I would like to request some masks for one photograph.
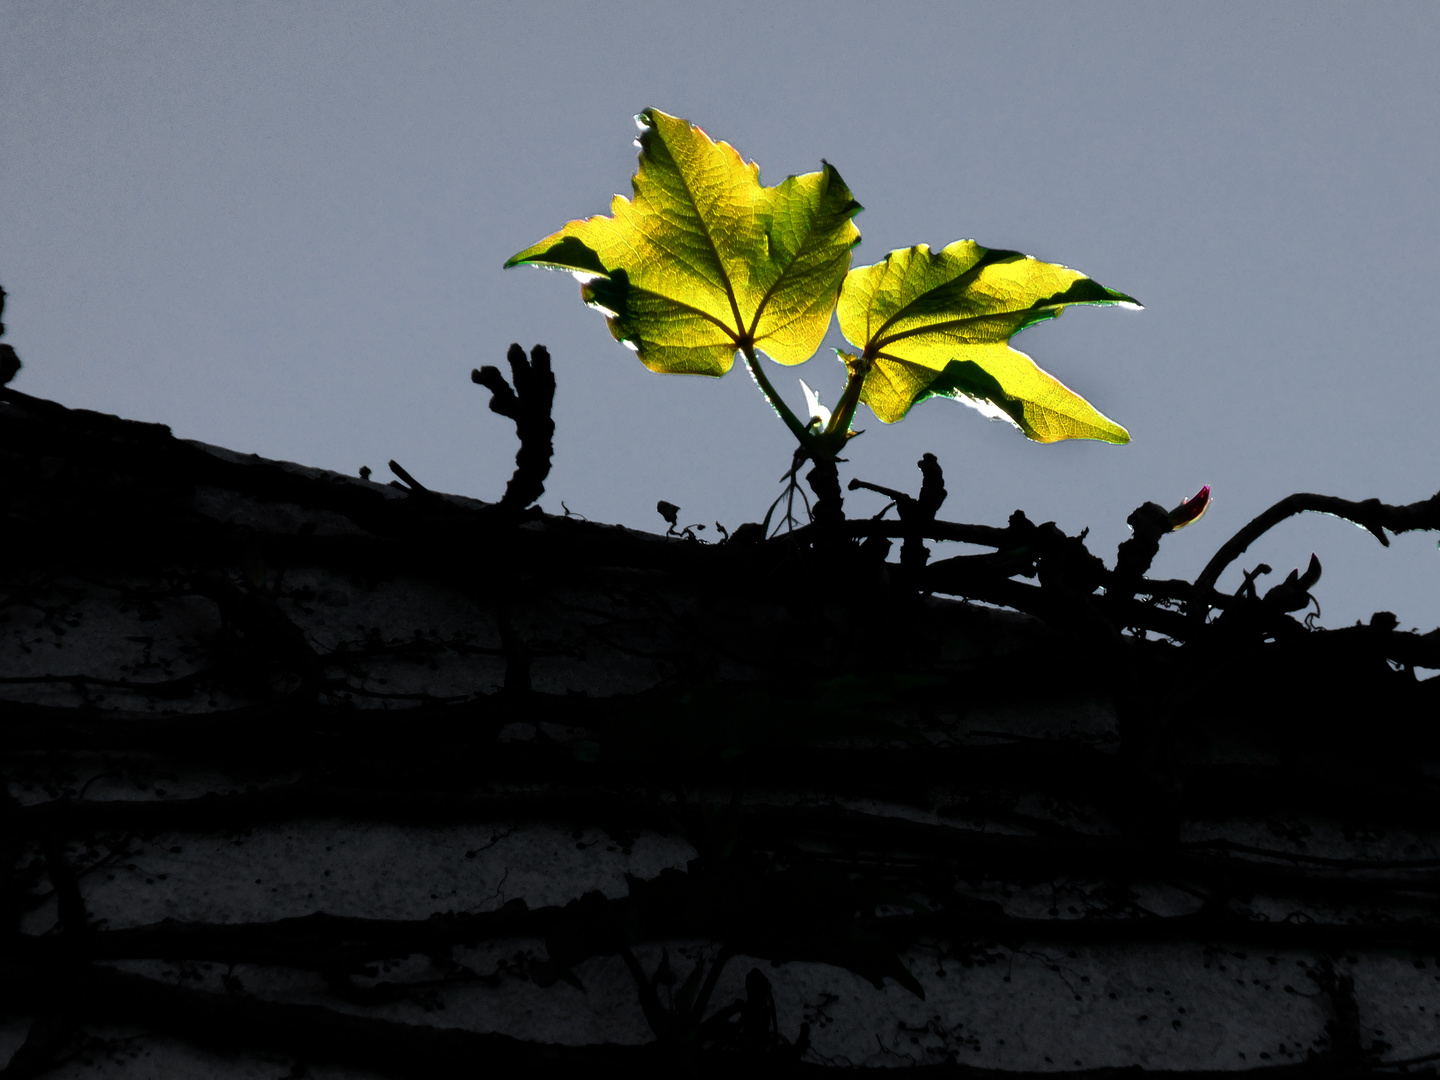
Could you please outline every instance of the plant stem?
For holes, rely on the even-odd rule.
[[[807,453],[813,453],[817,448],[817,440],[807,429],[806,425],[799,420],[779,395],[760,366],[753,346],[744,346],[741,351],[750,374],[772,407],[790,429]]]
[[[848,376],[845,388],[824,434],[842,446],[848,435],[859,400],[865,377],[871,366],[860,357],[846,356]]]

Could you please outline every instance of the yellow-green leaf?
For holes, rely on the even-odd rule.
[[[651,370],[719,376],[731,369],[736,351],[753,345],[781,364],[797,364],[811,358],[823,339],[859,233],[851,219],[861,208],[832,166],[763,188],[757,164],[744,162],[736,150],[685,121],[650,108],[639,115],[641,151],[632,200],[616,195],[611,215],[578,220],[511,258],[505,267],[525,264],[569,270],[582,280],[582,299],[606,314],[612,334],[633,349]]]
[[[1010,251],[990,250],[967,239],[933,253],[926,244],[890,252],[881,263],[853,269],[845,278],[838,305],[839,326],[847,339],[863,350],[858,356],[840,354],[851,369],[866,372],[860,398],[884,423],[899,421],[917,401],[933,396],[950,396],[1012,421],[1031,439],[1045,443],[1070,438],[1090,438],[1115,443],[1128,443],[1129,433],[1007,343],[1016,332],[1059,315],[1069,304],[1140,306],[1130,297],[1102,286],[1077,271]]]

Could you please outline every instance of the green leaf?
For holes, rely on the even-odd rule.
[[[844,337],[864,351],[859,355],[839,354],[851,369],[865,375],[860,397],[884,423],[897,422],[919,401],[932,396],[953,397],[1013,422],[1031,439],[1042,442],[1083,437],[1121,444],[1130,441],[1127,432],[1007,343],[1014,334],[1058,315],[1070,304],[1139,306],[1131,297],[1102,286],[1077,271],[1010,251],[990,250],[967,239],[932,253],[926,244],[890,252],[881,263],[852,269],[844,280],[837,310]]]
[[[757,164],[744,162],[731,145],[716,142],[688,122],[650,108],[636,118],[642,130],[633,201],[617,195],[612,202],[611,215],[579,220],[512,257],[505,266],[534,265],[572,271],[582,280],[582,299],[607,315],[612,334],[635,351],[651,370],[719,376],[731,369],[735,353],[753,345],[781,364],[797,364],[811,358],[823,339],[859,233],[851,219],[861,208],[833,167],[762,187]]]

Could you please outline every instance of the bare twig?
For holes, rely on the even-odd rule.
[[[1359,502],[1311,493],[1296,493],[1281,500],[1251,521],[1222,546],[1197,577],[1188,610],[1191,621],[1202,624],[1211,606],[1210,598],[1216,582],[1225,569],[1262,535],[1288,517],[1304,512],[1322,513],[1348,520],[1368,530],[1385,546],[1390,545],[1386,530],[1397,534],[1415,530],[1440,530],[1440,492],[1428,499],[1397,507],[1372,499]]]

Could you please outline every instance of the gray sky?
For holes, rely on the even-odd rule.
[[[347,472],[395,458],[429,487],[495,500],[512,468],[514,434],[467,375],[515,341],[547,343],[558,371],[556,460],[542,506],[658,530],[657,498],[681,504],[685,521],[757,521],[776,493],[794,442],[739,366],[723,380],[651,375],[611,337],[567,276],[501,266],[506,258],[574,218],[604,212],[635,170],[633,114],[650,105],[690,119],[760,163],[765,184],[832,162],[864,207],[856,266],[895,248],[967,237],[1073,266],[1143,301],[1145,312],[1077,309],[1015,343],[1132,432],[1131,445],[1038,444],[951,401],[926,402],[892,428],[862,412],[844,476],[915,489],[919,455],[933,450],[947,470],[948,518],[999,524],[1016,507],[1073,532],[1090,525],[1092,548],[1112,562],[1128,513],[1147,498],[1172,505],[1209,482],[1216,501],[1205,521],[1167,540],[1154,572],[1191,578],[1231,532],[1296,489],[1408,503],[1440,489],[1435,410],[1439,332],[1440,5],[803,3],[321,4],[0,3],[0,281],[10,293],[6,338],[26,362],[15,388],[65,403],[168,424],[181,436]],[[1328,626],[1390,608],[1405,626],[1440,623],[1440,558],[1434,534],[1398,538],[1388,551],[1356,527],[1323,517],[1284,525],[1241,561],[1273,565],[1272,583],[1317,550],[1327,572],[1317,591]],[[798,375],[833,403],[844,373],[827,349],[802,368],[769,371],[799,409]],[[878,511],[878,498],[851,496],[851,515]]]

